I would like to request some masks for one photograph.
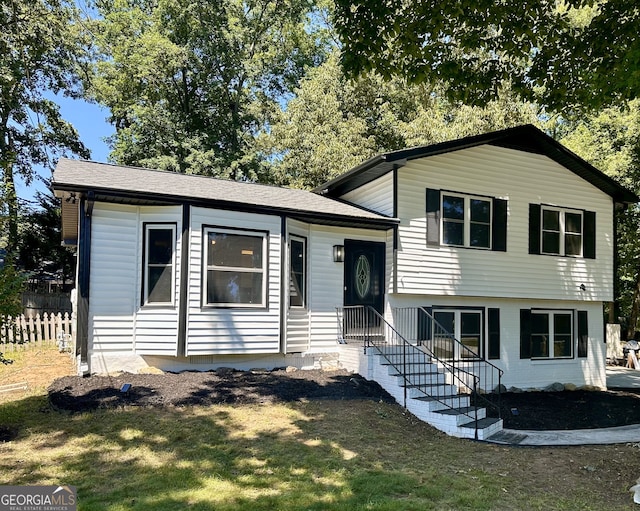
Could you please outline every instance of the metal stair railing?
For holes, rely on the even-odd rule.
[[[503,370],[482,357],[480,351],[480,340],[478,338],[475,351],[458,339],[438,322],[425,307],[409,307],[392,309],[395,327],[409,343],[421,346],[441,366],[448,372],[460,375],[457,379],[466,382],[465,386],[468,393],[472,386],[469,374],[473,376],[473,388],[471,394],[474,405],[494,410],[498,418],[501,418],[501,412],[500,399],[501,395]],[[494,399],[486,399],[486,394],[494,394]]]
[[[480,402],[485,408],[495,407],[500,418],[499,397],[502,371],[494,365],[478,358],[468,347],[456,340],[454,336],[435,321],[427,311],[421,308],[393,309],[395,327],[388,323],[385,318],[372,308],[363,306],[337,308],[338,324],[342,329],[341,336],[342,342],[361,342],[365,349],[374,348],[403,379],[403,407],[407,407],[407,391],[410,387],[427,399],[437,400],[445,409],[455,410],[475,423],[475,437],[478,438],[478,406]],[[426,319],[433,322],[429,325],[437,342],[429,344],[409,341],[400,331],[408,329],[410,325],[418,325],[417,315],[419,310],[426,315]],[[497,404],[482,397],[485,392],[498,392]],[[455,357],[447,358],[446,353],[461,353],[460,361]],[[385,347],[396,347],[401,352],[384,350]],[[466,398],[471,398],[471,407],[466,405]],[[441,367],[444,373],[436,370]]]

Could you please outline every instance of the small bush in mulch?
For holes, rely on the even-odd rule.
[[[125,373],[118,376],[91,376],[87,377],[69,376],[58,379],[48,389],[50,403],[56,408],[71,411],[80,411],[123,406],[177,406],[231,403],[245,404],[295,401],[305,399],[372,399],[393,402],[393,398],[376,383],[346,371],[302,370],[288,373],[284,370],[264,371],[246,371],[220,370],[209,372],[191,372],[156,374],[135,374]]]

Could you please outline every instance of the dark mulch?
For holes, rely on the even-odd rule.
[[[69,376],[58,379],[48,389],[50,401],[55,408],[73,411],[80,411],[129,405],[138,406],[165,406],[206,405],[228,403],[244,404],[282,402],[310,399],[372,399],[392,402],[393,398],[376,383],[346,371],[302,370],[288,373],[284,370],[264,371],[249,371],[219,370],[210,372],[190,372],[157,374],[134,374],[126,373],[119,376],[95,376],[85,377]],[[125,393],[121,390],[126,383],[131,387]]]
[[[267,403],[328,399],[336,400],[369,399],[393,402],[393,398],[376,383],[346,371],[302,370],[288,373],[284,370],[264,371],[241,371],[222,369],[217,371],[155,374],[124,374],[112,377],[98,376],[85,377],[69,376],[58,379],[48,388],[50,401],[55,408],[76,412],[124,406],[170,406]],[[500,401],[501,413],[506,429],[561,430],[598,428],[640,424],[640,389],[624,391],[579,391],[503,393]],[[127,383],[131,387],[125,393],[120,389]],[[489,415],[497,416],[497,412],[490,410]],[[495,395],[487,395],[491,399],[495,400]]]
[[[564,430],[601,428],[640,424],[640,389],[632,390],[600,391],[582,391],[503,393],[500,397],[501,414],[505,428],[535,430]],[[486,396],[497,402],[495,394]],[[488,415],[497,416],[497,412],[493,409]]]

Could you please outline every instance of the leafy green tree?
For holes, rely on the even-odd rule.
[[[69,151],[86,157],[90,154],[79,140],[76,130],[61,117],[59,108],[45,93],[80,94],[79,78],[84,60],[75,25],[76,13],[73,3],[65,0],[5,0],[0,7],[0,137],[0,171],[2,175],[2,195],[6,209],[6,248],[10,255],[14,253],[18,243],[18,200],[15,187],[15,180],[19,175],[28,185],[34,177],[38,164],[50,169],[56,157]]]
[[[93,97],[111,110],[111,121],[117,130],[111,140],[113,151],[110,158],[117,163],[239,179],[256,178],[259,167],[253,148],[254,135],[265,123],[304,73],[306,67],[316,64],[323,54],[324,42],[322,27],[309,33],[308,15],[314,5],[308,0],[231,0],[223,2],[200,0],[101,0],[96,3],[101,18],[93,21],[92,31],[98,34],[97,43],[101,58],[97,64],[91,90]]]
[[[377,153],[411,146],[435,143],[524,123],[538,123],[537,110],[533,105],[523,103],[508,90],[504,89],[498,99],[481,108],[465,106],[457,102],[446,101],[443,88],[407,84],[398,78],[386,81],[377,73],[369,73],[355,80],[350,80],[344,76],[335,53],[322,65],[308,73],[285,110],[275,116],[269,131],[260,137],[260,146],[271,166],[271,176],[277,184],[303,188],[313,188],[342,173]]]
[[[640,100],[634,100],[625,107],[608,108],[595,115],[586,117],[567,129],[568,133],[561,139],[562,143],[628,188],[640,195]],[[626,210],[618,212],[616,222],[618,233],[617,239],[618,255],[617,293],[616,300],[621,309],[620,313],[628,319],[628,334],[631,338],[637,330],[640,317],[640,243],[640,208],[635,205]]]
[[[549,110],[571,113],[576,109],[595,108],[637,97],[640,92],[640,40],[637,36],[640,14],[637,3],[626,0],[565,0],[561,2],[506,0],[466,0],[459,2],[444,2],[432,0],[389,0],[382,2],[363,0],[336,0],[336,27],[342,41],[342,60],[346,69],[355,74],[373,69],[386,76],[403,76],[413,83],[447,81],[449,96],[469,103],[484,104],[497,97],[500,87],[508,82],[521,97],[544,104]]]

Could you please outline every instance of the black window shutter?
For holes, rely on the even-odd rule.
[[[507,251],[507,200],[499,199],[494,198],[493,203],[492,239],[492,250],[497,251]]]
[[[541,220],[541,208],[539,204],[529,204],[529,254],[540,254]]]
[[[596,258],[596,228],[595,224],[596,220],[596,216],[595,212],[585,211],[583,216],[584,222],[583,245],[583,255],[585,258],[594,259]]]
[[[432,313],[432,307],[424,307],[422,308],[418,308],[418,318],[417,325],[418,333],[417,339],[419,342],[429,340],[431,339],[432,325],[432,321],[431,317]]]
[[[426,189],[426,219],[427,237],[426,235],[427,246],[440,246],[440,191],[433,189]]]
[[[520,309],[520,359],[527,359],[531,358],[531,311],[528,309]]]
[[[587,311],[577,311],[578,325],[578,348],[577,357],[584,358],[588,356],[588,315]]]
[[[488,359],[500,359],[500,309],[496,308],[488,308]]]

